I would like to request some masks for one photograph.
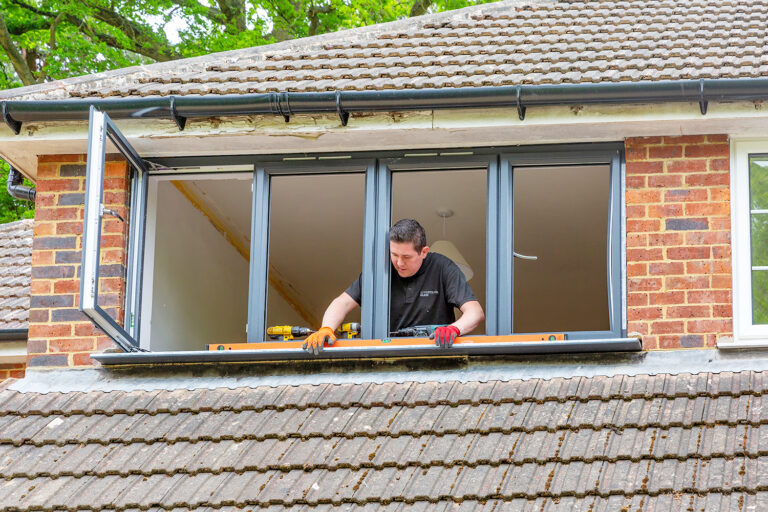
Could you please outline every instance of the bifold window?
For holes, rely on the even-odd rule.
[[[186,157],[154,159],[148,167],[104,114],[92,112],[83,272],[85,312],[127,350],[143,349],[158,352],[202,351],[207,345],[301,339],[309,329],[319,329],[327,305],[359,278],[360,304],[344,321],[355,325],[339,335],[383,340],[393,336],[390,309],[390,283],[393,273],[387,232],[395,221],[414,218],[426,229],[428,247],[456,262],[486,314],[473,336],[562,333],[570,340],[616,339],[625,335],[621,312],[621,146],[612,144],[517,149],[506,152],[484,148],[429,153],[416,151],[347,155],[248,157]],[[133,182],[126,278],[129,284],[125,318],[110,316],[109,305],[98,303],[99,263],[108,263],[107,247],[99,248],[101,229],[115,229],[102,205],[103,154],[107,140],[125,154],[132,167]]]
[[[738,342],[763,344],[768,342],[768,141],[736,141],[733,148],[734,160],[731,171],[733,206],[733,274],[734,296],[734,331]]]

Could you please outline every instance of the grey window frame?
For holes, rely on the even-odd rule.
[[[270,176],[284,174],[329,174],[343,172],[365,173],[365,201],[362,282],[362,338],[367,339],[388,338],[389,312],[389,282],[390,270],[387,235],[391,220],[392,173],[406,170],[476,169],[485,167],[487,171],[486,302],[486,335],[513,334],[514,234],[513,186],[515,168],[540,166],[606,164],[610,167],[608,234],[606,247],[610,329],[605,331],[575,331],[566,333],[572,340],[626,337],[626,326],[623,312],[624,266],[623,217],[622,213],[624,161],[623,143],[602,143],[437,150],[387,151],[337,154],[195,157],[167,157],[146,159],[154,166],[146,174],[167,173],[169,168],[248,164],[253,166],[253,196],[251,226],[251,259],[249,266],[248,342],[264,342],[268,280]],[[132,282],[141,283],[141,249],[145,232],[143,223],[136,226],[136,236],[131,236]],[[126,305],[126,316],[140,311],[141,289],[130,285],[134,296]],[[146,200],[146,178],[142,175],[134,189],[140,205]],[[141,220],[142,207],[135,210]],[[140,332],[135,326],[131,333]]]

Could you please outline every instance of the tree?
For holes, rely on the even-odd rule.
[[[405,18],[430,12],[439,12],[495,0],[0,0],[0,88],[5,89],[105,71],[133,65],[167,61],[221,51],[255,46]],[[27,205],[7,197],[4,177],[0,189],[0,221],[14,220],[14,215],[30,215]],[[181,27],[176,36],[172,27]],[[0,176],[8,176],[6,167]]]

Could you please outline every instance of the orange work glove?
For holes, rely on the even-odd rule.
[[[303,343],[302,348],[315,355],[319,355],[322,350],[325,343],[327,343],[331,347],[337,339],[335,335],[334,330],[329,327],[322,327],[322,328],[308,336]]]

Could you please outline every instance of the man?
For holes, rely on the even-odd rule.
[[[435,344],[443,348],[451,346],[457,336],[473,331],[484,319],[484,313],[462,273],[455,263],[441,254],[429,252],[423,227],[416,220],[404,219],[397,222],[389,231],[390,258],[393,268],[390,291],[390,332],[418,325],[443,325],[434,331]],[[359,277],[348,289],[331,302],[324,314],[321,329],[309,336],[302,348],[318,355],[326,341],[331,346],[336,340],[335,331],[343,321],[347,314],[361,304],[361,278]],[[460,308],[462,314],[459,320],[455,318],[454,307]]]

